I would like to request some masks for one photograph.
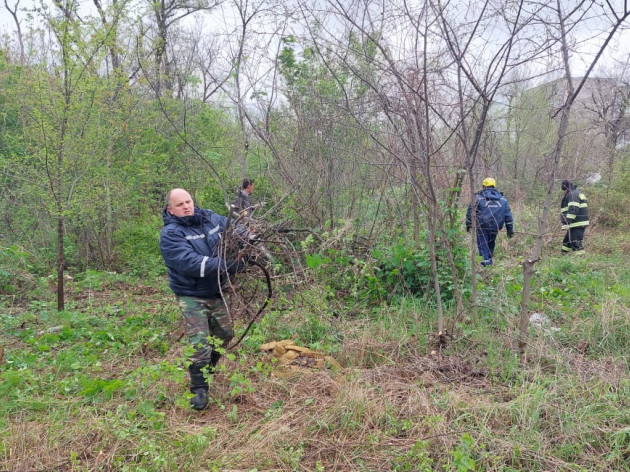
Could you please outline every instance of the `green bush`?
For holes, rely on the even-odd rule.
[[[375,261],[375,272],[385,292],[401,294],[409,293],[421,296],[429,296],[434,293],[434,286],[432,273],[430,253],[425,234],[419,244],[401,239],[390,245],[381,245],[371,253]],[[453,299],[455,283],[449,261],[447,250],[442,245],[436,248],[437,254],[437,268],[442,297],[445,301]],[[453,257],[458,279],[461,281],[468,265],[466,248],[453,244],[454,252]],[[468,288],[462,287],[464,292]]]
[[[622,229],[630,226],[630,216],[627,210],[630,203],[630,171],[628,165],[628,158],[619,162],[615,170],[613,178],[611,182],[601,181],[593,186],[579,186],[579,189],[584,190],[588,200],[591,224],[595,224],[607,228],[618,228]]]
[[[630,203],[630,195],[621,190],[598,188],[592,188],[585,191],[589,202],[590,218],[591,222],[606,228],[627,228],[630,224],[630,218],[627,210]]]
[[[312,252],[306,256],[306,264],[325,286],[329,298],[342,298],[347,301],[379,303],[391,298],[393,294],[399,295],[410,294],[422,297],[430,297],[435,292],[433,280],[429,247],[426,242],[425,233],[418,244],[400,238],[393,244],[382,243],[372,250],[371,254],[355,254],[352,248],[352,236],[336,241],[335,246]],[[448,301],[454,298],[455,285],[447,251],[442,244],[437,249],[437,265],[442,299]],[[467,248],[453,244],[454,252],[453,257],[458,279],[462,281],[468,262]],[[468,292],[469,288],[462,286],[462,292]],[[453,232],[453,239],[457,236],[457,232]]]
[[[0,247],[0,295],[10,295],[23,294],[34,288],[36,281],[33,273],[33,268],[29,261],[30,257],[28,253],[17,245],[13,245],[5,248]]]
[[[149,216],[145,221],[133,221],[123,222],[120,227],[116,232],[114,236],[119,265],[124,269],[128,270],[131,274],[139,276],[153,276],[165,273],[165,267],[161,255],[159,245],[159,234],[163,225],[161,216]]]

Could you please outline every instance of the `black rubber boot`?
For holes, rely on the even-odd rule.
[[[190,400],[191,408],[198,410],[203,410],[208,405],[208,393],[209,385],[202,370],[203,366],[192,364],[189,368],[191,381],[190,388],[190,392],[196,395]]]
[[[212,351],[211,356],[210,364],[208,364],[212,367],[210,368],[210,372],[214,372],[215,368],[219,361],[219,359],[223,356],[217,351]]]

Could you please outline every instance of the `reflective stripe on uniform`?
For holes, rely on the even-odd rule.
[[[581,227],[590,225],[588,220],[585,221],[575,222],[570,224],[569,227],[570,228]]]
[[[204,257],[202,260],[200,270],[200,276],[201,278],[205,277],[205,267],[206,263],[209,258],[208,256],[204,256]]]

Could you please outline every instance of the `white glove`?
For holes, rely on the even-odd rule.
[[[563,225],[562,225],[561,229],[563,230],[567,230],[569,229],[569,225],[565,225],[567,224]]]

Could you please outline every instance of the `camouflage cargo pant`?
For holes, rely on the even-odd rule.
[[[220,355],[215,348],[226,347],[234,336],[233,324],[222,298],[213,298],[209,299],[186,296],[178,296],[177,300],[184,319],[186,333],[189,342],[196,349],[190,359],[193,364],[203,366],[208,364],[215,365]],[[216,338],[216,340],[209,340],[209,337]]]

